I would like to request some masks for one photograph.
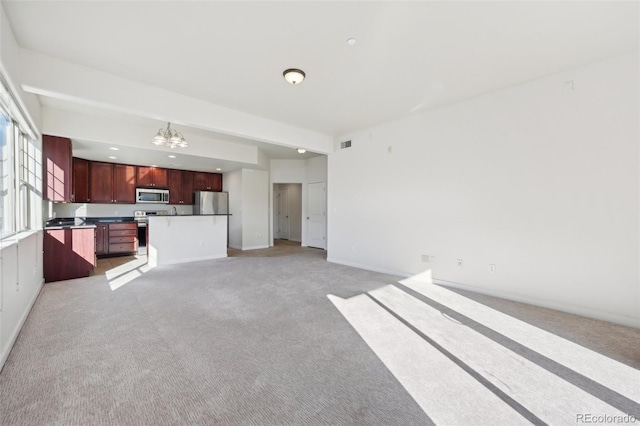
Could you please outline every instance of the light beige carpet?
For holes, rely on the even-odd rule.
[[[526,383],[513,395],[483,379],[481,372],[463,368],[462,360],[478,362],[452,340],[447,343],[447,353],[431,331],[422,332],[401,315],[403,308],[391,299],[384,300],[376,290],[392,286],[423,303],[438,318],[449,318],[504,349],[571,383],[579,390],[618,408],[638,408],[629,401],[564,367],[465,316],[397,283],[399,278],[325,262],[325,251],[284,244],[262,251],[242,252],[237,257],[150,269],[114,267],[104,275],[45,285],[0,375],[0,425],[98,424],[123,425],[153,424],[304,425],[382,424],[414,425],[429,424],[469,405],[467,395],[461,392],[457,399],[443,399],[441,395],[470,380],[486,397],[508,405],[506,411],[538,424],[542,415],[530,408]],[[637,369],[639,330],[503,300],[457,292],[476,301]],[[379,297],[375,318],[360,317],[369,332],[376,323],[381,329],[363,340],[363,331],[351,324],[326,296],[330,294],[343,300]],[[431,362],[418,353],[433,353],[437,362],[455,369],[455,375],[438,368],[426,375],[420,365]],[[415,342],[415,346],[393,343],[400,334]],[[432,391],[417,396],[410,392],[415,386]],[[480,408],[490,414],[500,411],[487,403]],[[557,404],[552,400],[541,400],[539,406]],[[125,274],[133,278],[112,285]],[[467,418],[483,418],[480,411]],[[389,338],[380,339],[384,327]],[[409,377],[396,376],[404,370]]]

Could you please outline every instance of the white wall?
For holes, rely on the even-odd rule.
[[[636,52],[542,78],[521,85],[339,137],[337,142],[352,139],[353,147],[329,155],[329,261],[405,275],[431,269],[437,282],[457,283],[469,289],[640,327],[639,246],[639,60]],[[574,81],[574,93],[562,93],[565,81]],[[431,265],[421,261],[421,254],[437,256]],[[489,273],[489,264],[496,264],[496,274]],[[463,268],[458,268],[456,259],[463,259]]]
[[[35,231],[20,234],[0,241],[0,370],[4,364],[25,320],[43,285],[43,267],[41,219],[42,199],[37,196],[31,199],[31,208],[35,211],[31,214]],[[24,92],[20,85],[19,49],[6,16],[2,3],[0,3],[0,70],[21,108],[27,122],[39,133],[40,119],[40,106],[36,96]],[[36,147],[41,150],[41,140],[36,140]]]
[[[269,181],[269,173],[265,171],[244,169],[242,172],[242,203],[243,207],[242,220],[242,249],[246,250],[269,247]]]
[[[238,171],[228,172],[223,174],[223,190],[229,193],[229,212],[232,216],[229,216],[229,246],[236,249],[242,249],[242,214],[243,210],[242,181],[242,170],[236,170]]]
[[[24,92],[21,87],[22,82],[21,79],[22,75],[20,65],[20,49],[17,44],[9,22],[1,2],[0,3],[0,70],[6,79],[10,88],[27,117],[25,117],[38,132],[41,125],[41,110],[39,102],[36,96],[30,93]]]
[[[269,175],[267,171],[242,169],[232,172],[224,173],[223,180],[223,189],[229,193],[229,211],[231,215],[229,219],[229,246],[236,249],[247,250],[268,247],[269,217]]]
[[[51,211],[57,218],[68,217],[124,217],[133,216],[135,210],[162,210],[166,211],[171,215],[173,211],[174,206],[178,213],[184,215],[193,213],[193,205],[145,204],[108,204],[86,203],[52,203]],[[54,217],[49,214],[48,218]]]
[[[11,241],[3,240],[0,246],[0,370],[4,364],[25,320],[43,285],[43,264],[42,259],[43,243],[43,234],[42,230],[32,232],[27,236],[23,235]]]
[[[306,160],[305,169],[306,182],[310,183],[319,182],[326,182],[328,173],[327,170],[327,156],[324,155],[315,157]]]

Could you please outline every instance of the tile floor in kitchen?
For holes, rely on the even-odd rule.
[[[117,267],[128,263],[137,260],[143,256],[129,255],[131,256],[121,256],[105,258],[101,258],[97,259],[97,264],[93,272],[93,276],[100,275],[105,275],[107,271],[111,270]]]

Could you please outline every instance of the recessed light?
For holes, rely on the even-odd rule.
[[[110,156],[107,158],[112,159],[116,159],[118,158],[114,156]]]
[[[157,165],[153,164],[149,167],[159,167]]]
[[[356,44],[357,40],[354,38],[350,38],[347,40],[347,44],[350,46],[352,46]]]
[[[177,157],[174,155],[168,155],[168,158],[172,158],[172,159]]]
[[[220,171],[223,169],[219,168],[216,168],[216,171]]]
[[[300,148],[298,148],[297,151],[299,154],[303,154],[306,153],[306,149]]]
[[[110,150],[118,151],[119,149],[120,148],[114,147],[110,147]]]

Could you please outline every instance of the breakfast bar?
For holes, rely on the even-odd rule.
[[[227,230],[228,214],[212,214],[210,215],[151,216],[149,218],[148,262],[150,266],[157,266],[175,264],[214,259],[227,257]]]

